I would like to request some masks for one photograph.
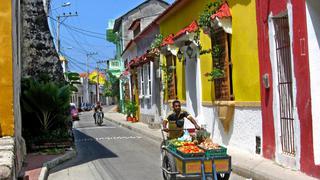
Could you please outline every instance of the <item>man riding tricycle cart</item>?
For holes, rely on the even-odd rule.
[[[179,101],[173,101],[173,110],[163,122],[162,134],[163,140],[161,147],[161,156],[162,166],[161,166],[163,178],[167,180],[171,180],[179,178],[201,178],[201,180],[211,179],[216,180],[225,179],[229,179],[231,171],[231,157],[227,155],[227,149],[215,143],[214,144],[210,138],[210,134],[206,130],[199,127],[194,118],[185,111],[181,110]],[[196,129],[183,129],[184,125],[184,118],[189,119],[194,125]]]

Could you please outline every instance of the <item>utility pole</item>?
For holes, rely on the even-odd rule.
[[[96,96],[97,100],[100,100],[99,89],[100,91],[99,87],[100,81],[99,83],[100,75],[100,71],[99,64],[108,62],[106,60],[102,60],[100,61],[95,62],[97,63],[97,68],[96,66],[97,72],[97,79],[96,92],[97,92]]]
[[[69,17],[79,16],[78,15],[76,11],[74,14],[70,12],[68,13],[70,14],[63,13],[63,15],[58,15],[57,18],[57,28],[56,43],[58,55],[60,56],[60,24],[64,22],[62,21],[64,21]],[[66,63],[64,60],[63,62],[63,69],[66,73],[67,69]],[[62,20],[61,22],[61,18],[65,18]]]
[[[87,75],[87,82],[86,93],[85,93],[87,98],[87,102],[90,102],[89,97],[89,62],[88,64],[89,60],[90,57],[99,54],[96,52],[90,52],[86,54],[86,58],[87,56],[86,61]]]

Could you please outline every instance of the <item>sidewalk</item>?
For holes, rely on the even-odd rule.
[[[301,171],[296,171],[292,170],[282,167],[275,162],[264,158],[258,155],[253,155],[249,153],[240,151],[236,148],[232,147],[228,147],[228,153],[232,158],[232,171],[241,176],[249,178],[261,180],[261,179],[266,180],[288,180],[292,179],[297,180],[314,180],[316,179],[299,172]],[[151,129],[145,124],[140,122],[132,123],[126,121],[126,116],[122,114],[118,113],[113,109],[108,112],[104,112],[105,114],[105,119],[112,122],[142,134],[155,140],[161,142],[162,138],[161,131],[158,129]]]
[[[50,161],[60,156],[61,155],[42,155],[38,153],[33,153],[35,154],[27,154],[27,156],[25,160],[25,164],[22,168],[22,173],[25,179],[32,180],[38,180],[39,177],[44,163],[48,161]]]

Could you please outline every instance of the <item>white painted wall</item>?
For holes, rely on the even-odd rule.
[[[190,45],[194,50],[194,54],[193,54],[190,59],[189,57],[186,53],[186,51],[187,47],[184,47],[184,57],[186,57],[185,73],[186,77],[185,76],[186,88],[186,110],[194,117],[195,117],[198,122],[199,125],[205,124],[204,118],[203,115],[201,103],[202,95],[201,73],[200,64],[200,57],[198,49],[193,43],[192,45]]]
[[[320,80],[319,76],[320,72],[320,32],[320,1],[312,0],[307,0],[306,11],[307,20],[308,38],[309,63],[310,71],[311,88],[312,112],[313,141],[314,159],[315,164],[318,165],[320,164],[320,115],[319,111],[320,103]]]
[[[274,40],[275,31],[273,22],[272,18],[274,17],[272,13],[269,16],[268,22],[269,26],[269,35],[270,57],[272,67],[273,89],[273,111],[275,132],[276,152],[275,157],[276,155],[276,160],[279,164],[295,169],[300,169],[300,150],[301,146],[300,139],[300,122],[298,116],[296,100],[297,89],[296,88],[296,80],[294,72],[293,49],[292,51],[293,41],[293,23],[292,8],[292,4],[288,2],[287,7],[289,26],[289,30],[291,46],[291,54],[292,76],[293,102],[293,106],[294,128],[294,139],[296,154],[294,157],[286,155],[282,152],[281,137],[280,114],[280,107],[278,85],[278,76],[277,63],[275,39]]]
[[[257,136],[262,137],[262,121],[261,108],[257,107],[236,107],[235,110],[234,117],[231,123],[230,129],[228,133],[225,132],[222,124],[218,117],[218,112],[216,107],[209,107],[203,106],[203,114],[206,114],[205,118],[207,130],[211,132],[211,136],[213,139],[213,141],[225,146],[232,146],[246,151],[250,153],[255,154],[256,146],[256,141],[255,137]]]

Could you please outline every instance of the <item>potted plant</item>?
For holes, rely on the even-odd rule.
[[[137,118],[136,115],[138,108],[138,107],[135,102],[131,102],[130,107],[130,109],[132,117],[132,122],[137,122]]]
[[[128,101],[125,103],[125,112],[127,115],[126,119],[127,117],[127,121],[132,121],[131,111],[130,110],[130,103],[132,102]]]
[[[127,119],[128,121],[135,122],[137,121],[136,114],[138,108],[135,102],[132,102],[130,101],[126,103],[126,107]]]

